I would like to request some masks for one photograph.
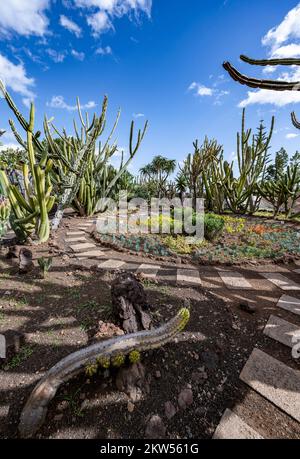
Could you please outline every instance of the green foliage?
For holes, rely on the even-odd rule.
[[[9,200],[3,196],[0,195],[0,239],[5,234],[8,223],[10,212],[11,210]]]
[[[225,224],[223,217],[213,214],[205,214],[204,221],[204,236],[206,240],[211,241],[215,240],[218,237],[222,234]]]
[[[242,233],[245,227],[245,222],[246,222],[245,218],[239,218],[227,216],[222,216],[223,219],[225,223],[224,230],[226,233],[231,234],[237,234]]]
[[[53,258],[51,257],[47,258],[43,257],[41,257],[37,259],[38,263],[43,275],[43,278],[45,278],[52,265],[53,261]]]
[[[168,179],[171,174],[175,171],[176,167],[176,160],[171,160],[167,158],[160,156],[155,156],[150,164],[147,165],[140,169],[141,176],[144,181],[144,185],[148,185],[152,188],[155,193],[151,196],[160,198],[166,195],[168,191]]]

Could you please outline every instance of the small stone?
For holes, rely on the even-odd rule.
[[[57,414],[59,415],[55,415],[54,418],[54,422],[60,422],[63,418],[63,414]]]
[[[131,413],[134,411],[135,407],[135,405],[130,401],[128,401],[127,406],[128,412]]]
[[[172,402],[169,401],[165,403],[165,416],[166,416],[168,420],[172,419],[175,415],[177,411],[175,407]]]
[[[250,314],[254,314],[256,311],[257,310],[255,306],[250,304],[250,303],[246,301],[241,303],[240,304],[239,306],[241,310]]]
[[[162,378],[161,377],[161,373],[158,369],[155,373],[155,377],[158,379]]]
[[[193,392],[191,389],[187,388],[188,389],[184,389],[179,395],[178,400],[178,404],[180,408],[184,410],[193,403]]]
[[[145,434],[145,438],[150,439],[164,439],[166,436],[166,428],[161,418],[157,415],[153,415],[149,420],[146,427]]]

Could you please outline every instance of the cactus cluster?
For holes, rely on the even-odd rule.
[[[11,207],[10,209],[10,204],[8,199],[4,196],[0,196],[0,238],[5,234],[8,223]]]

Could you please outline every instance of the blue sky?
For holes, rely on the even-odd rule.
[[[236,133],[240,126],[242,106],[247,106],[247,123],[255,129],[262,118],[268,127],[273,113],[276,118],[276,128],[272,143],[272,153],[284,146],[291,155],[300,145],[300,134],[291,126],[290,113],[294,108],[300,114],[300,93],[278,93],[250,90],[231,81],[222,67],[223,60],[229,60],[242,71],[258,77],[270,78],[261,69],[248,66],[238,59],[241,53],[254,57],[289,56],[300,57],[300,2],[293,0],[64,0],[0,0],[0,75],[23,112],[27,113],[30,99],[35,99],[37,115],[37,128],[41,128],[44,113],[55,118],[56,125],[72,133],[72,119],[76,114],[74,107],[77,95],[90,114],[100,109],[104,93],[109,96],[109,123],[112,123],[118,107],[123,108],[118,133],[118,142],[121,147],[127,148],[130,122],[133,118],[139,128],[148,118],[150,125],[145,141],[131,168],[134,173],[155,155],[160,154],[182,161],[192,149],[192,142],[197,138],[202,141],[205,135],[216,138],[224,145],[225,157],[231,160],[235,158]],[[300,80],[300,68],[270,69],[271,77]],[[8,119],[11,115],[4,101],[0,99],[0,128],[8,129]],[[7,146],[16,143],[9,132],[1,139]]]

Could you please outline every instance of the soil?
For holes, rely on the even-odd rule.
[[[116,371],[106,371],[90,379],[84,375],[62,386],[49,408],[46,420],[36,438],[90,438],[121,439],[144,438],[151,415],[159,415],[166,430],[166,438],[180,439],[193,438],[206,439],[211,438],[226,408],[235,407],[235,411],[266,438],[300,438],[299,424],[281,412],[239,380],[239,374],[255,346],[297,369],[300,365],[292,358],[288,349],[264,336],[262,330],[273,312],[289,321],[290,314],[286,312],[279,313],[275,308],[278,292],[264,290],[262,280],[253,269],[248,271],[257,287],[246,296],[258,309],[253,315],[241,310],[242,293],[226,293],[213,281],[208,267],[204,274],[204,288],[194,288],[155,284],[148,281],[144,283],[151,307],[151,314],[155,325],[169,319],[184,305],[191,304],[191,319],[186,331],[173,342],[161,349],[143,355],[142,359],[149,387],[143,391],[141,399],[131,402],[125,393],[119,392],[116,387]],[[35,385],[48,369],[65,356],[88,345],[99,321],[111,321],[110,286],[114,278],[114,274],[97,272],[88,267],[78,268],[60,246],[59,242],[64,236],[65,227],[61,228],[56,241],[37,247],[32,247],[35,269],[28,274],[20,275],[14,260],[7,260],[5,247],[0,254],[0,334],[10,329],[24,333],[26,342],[21,351],[0,368],[0,438],[18,438],[17,427],[22,408]],[[41,278],[36,259],[42,255],[48,256],[50,250],[54,263],[45,280]],[[192,403],[184,407],[178,400],[186,388],[192,391]],[[176,413],[170,420],[166,414],[165,405],[168,401],[174,405]]]

